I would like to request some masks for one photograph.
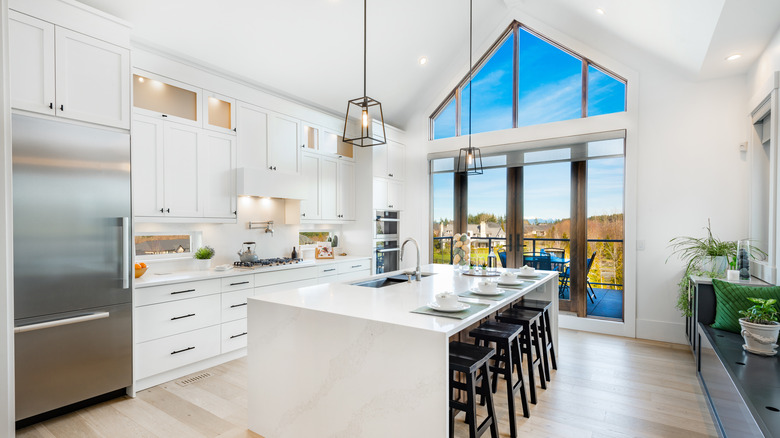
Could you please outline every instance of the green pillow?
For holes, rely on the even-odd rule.
[[[715,320],[711,327],[736,333],[741,333],[741,328],[738,321],[741,316],[738,311],[745,310],[755,304],[747,299],[747,297],[764,298],[762,299],[774,298],[780,300],[780,286],[765,287],[753,286],[731,283],[722,280],[714,279],[712,281],[716,298],[716,311]]]

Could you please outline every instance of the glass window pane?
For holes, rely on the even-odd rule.
[[[135,250],[136,256],[144,256],[170,254],[188,254],[191,250],[191,235],[178,235],[140,234],[135,236]]]
[[[450,264],[452,244],[454,211],[454,173],[441,173],[432,175],[432,197],[433,209],[432,224],[433,228],[432,232],[433,240],[433,263]]]
[[[571,149],[567,147],[567,148],[544,150],[524,153],[524,163],[536,163],[571,159]]]
[[[436,159],[432,160],[432,172],[454,171],[455,163],[454,165],[455,159],[453,158],[444,158],[442,159]]]
[[[506,237],[506,214],[507,172],[506,168],[497,168],[495,169],[485,169],[483,175],[469,175],[468,180],[468,232],[472,236],[471,245],[471,263],[477,265],[489,264],[489,257],[496,256],[498,251],[503,251]]]
[[[518,126],[525,126],[579,118],[582,114],[582,61],[568,53],[554,46],[521,28],[519,32],[519,91]]]
[[[625,83],[605,73],[591,65],[588,65],[588,83],[587,112],[588,116],[593,116],[625,111],[626,87]]]
[[[588,258],[595,252],[595,258],[588,273],[588,281],[594,295],[593,302],[588,299],[587,315],[610,318],[623,319],[623,283],[624,222],[623,207],[624,175],[624,157],[591,160],[587,162],[587,207]]]
[[[146,109],[191,120],[197,120],[197,93],[155,80],[147,78],[137,75],[133,75],[134,80],[133,87],[133,106]]]
[[[496,155],[494,156],[482,156],[482,162],[484,167],[505,166],[506,164],[506,155]]]
[[[592,142],[587,143],[587,157],[596,157],[614,155],[624,155],[624,139],[620,138],[618,139],[614,139]]]
[[[456,101],[453,97],[450,101],[434,120],[434,133],[433,140],[452,137],[456,136]]]
[[[475,74],[472,80],[473,88],[472,95],[473,99],[472,106],[473,113],[471,123],[473,133],[486,132],[512,128],[513,84],[513,54],[514,36],[510,33],[508,37]],[[462,90],[461,99],[461,135],[469,134],[469,87],[468,83]]]

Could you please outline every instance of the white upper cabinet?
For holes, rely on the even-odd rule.
[[[304,152],[301,156],[301,178],[305,180],[306,194],[306,198],[300,201],[301,220],[315,220],[321,218],[320,211],[320,164],[320,157],[314,154]]]
[[[132,151],[131,155],[133,198],[133,210],[135,216],[153,217],[164,215],[163,172],[163,151],[164,125],[163,120],[140,116],[134,116],[131,133]]]
[[[13,11],[9,11],[10,23],[9,36],[12,104],[14,108],[126,129],[130,128],[130,53],[128,49]]]
[[[404,180],[404,161],[405,147],[399,143],[388,141],[386,144],[373,147],[373,175],[376,177],[390,178],[400,180]]]
[[[268,112],[258,107],[242,102],[238,102],[236,110],[237,116],[237,149],[238,161],[241,167],[260,169],[268,169],[268,125],[269,117]]]
[[[338,199],[338,172],[339,168],[337,159],[329,158],[321,158],[320,165],[320,189],[321,219],[326,220],[339,220]]]
[[[338,194],[338,215],[340,220],[355,220],[356,216],[355,202],[355,166],[354,162],[339,160],[337,196]]]
[[[24,110],[47,114],[54,115],[55,90],[54,47],[54,25],[38,19],[13,11],[9,11],[9,21],[10,81],[11,103],[12,107]]]
[[[56,26],[56,92],[55,107],[58,116],[122,128],[130,128],[130,77],[129,50]]]
[[[269,118],[268,153],[267,169],[290,174],[294,174],[298,173],[299,167],[299,149],[302,144],[299,140],[299,120],[278,114],[271,114]]]
[[[374,178],[373,191],[373,208],[379,210],[403,210],[403,183],[385,178]]]
[[[196,127],[202,126],[201,89],[164,77],[140,70],[135,70],[133,77],[133,112],[159,118]]]
[[[204,120],[203,127],[208,129],[233,135],[236,133],[236,100],[219,94],[204,90],[203,95],[203,108]]]
[[[237,213],[236,204],[236,177],[235,173],[236,165],[236,140],[234,136],[207,131],[203,133],[204,151],[204,159],[199,163],[202,170],[203,182],[203,194],[204,216],[212,218],[235,218]]]
[[[342,159],[353,159],[353,145],[343,142],[342,133],[332,129],[326,128],[302,121],[302,143],[301,148],[305,151],[317,151],[326,155],[337,156]]]
[[[167,122],[164,127],[164,153],[163,162],[165,213],[167,216],[180,217],[202,217],[204,212],[201,200],[201,191],[199,175],[199,161],[204,159],[204,149],[200,129],[175,123]]]

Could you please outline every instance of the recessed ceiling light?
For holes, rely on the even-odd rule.
[[[598,14],[601,15],[605,15],[605,11],[601,8],[598,8],[594,11]]]
[[[733,54],[725,58],[728,61],[733,61],[738,59],[741,58],[742,55],[740,54]]]
[[[418,61],[420,65],[423,65],[427,64],[428,60],[427,57],[423,56],[419,58]]]

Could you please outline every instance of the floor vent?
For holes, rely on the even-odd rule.
[[[189,377],[176,381],[177,384],[181,386],[186,386],[192,383],[211,377],[213,375],[210,373],[206,372],[193,376]]]

